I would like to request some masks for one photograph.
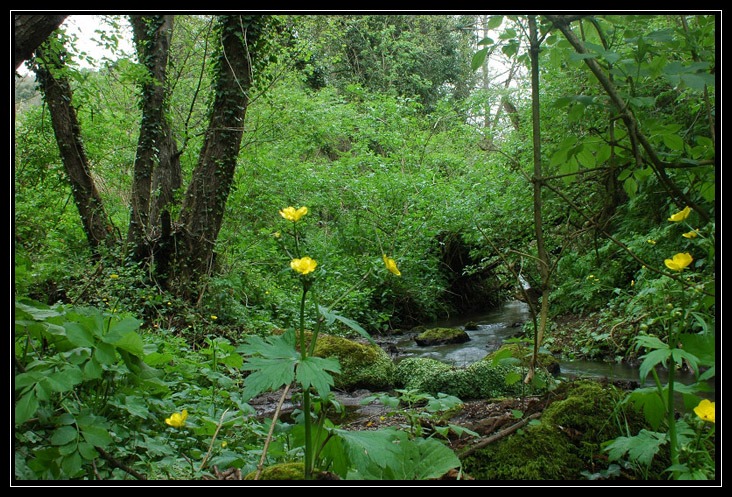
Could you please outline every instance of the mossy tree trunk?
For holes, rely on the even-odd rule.
[[[111,245],[115,242],[114,231],[105,210],[102,199],[95,183],[81,136],[81,129],[75,109],[72,104],[73,95],[67,72],[63,42],[58,36],[52,36],[36,50],[34,69],[40,84],[40,88],[49,109],[55,137],[64,167],[70,182],[74,201],[79,213],[89,245],[95,251],[102,244]]]
[[[174,234],[176,250],[174,264],[171,268],[176,293],[192,301],[205,289],[205,281],[214,269],[215,245],[222,224],[226,203],[232,184],[243,133],[243,125],[253,80],[253,64],[261,55],[257,53],[258,43],[266,22],[263,16],[234,16],[220,16],[218,28],[221,38],[221,52],[218,58],[215,88],[215,98],[211,111],[209,125],[196,167],[182,204],[181,214]]]
[[[131,201],[131,214],[127,239],[132,259],[138,262],[153,264],[158,282],[164,287],[170,256],[171,218],[169,209],[174,193],[181,185],[181,169],[179,157],[168,117],[168,98],[167,69],[170,43],[173,27],[173,15],[144,16],[140,15],[130,15],[138,57],[147,72],[141,83],[141,96],[140,103],[142,115],[134,168]]]

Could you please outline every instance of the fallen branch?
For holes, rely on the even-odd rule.
[[[126,472],[139,480],[146,480],[146,476],[138,472],[132,468],[121,462],[109,454],[100,447],[95,446],[96,451],[100,454],[100,456],[108,462],[114,467],[118,468]]]
[[[525,418],[505,429],[495,434],[480,440],[479,441],[460,453],[459,456],[461,459],[490,444],[511,434],[531,421],[540,417],[542,413],[540,411]]]

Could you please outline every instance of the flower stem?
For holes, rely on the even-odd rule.
[[[312,446],[311,433],[310,394],[309,389],[303,387],[303,410],[305,434],[305,446],[304,477],[306,481],[312,479]],[[303,289],[300,307],[300,343],[301,359],[304,360],[307,358],[307,348],[305,338],[305,332],[304,321],[306,296],[309,288],[309,283],[303,280]]]

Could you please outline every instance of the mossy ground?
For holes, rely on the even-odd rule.
[[[558,397],[544,411],[539,421],[474,453],[463,460],[465,471],[477,480],[587,480],[587,475],[607,469],[608,462],[602,447],[604,443],[619,436],[627,435],[626,429],[637,431],[642,425],[642,415],[628,406],[622,406],[620,402],[624,393],[611,385],[605,385],[592,381],[580,381],[562,385],[553,395]],[[629,479],[633,476],[625,473],[622,478]]]

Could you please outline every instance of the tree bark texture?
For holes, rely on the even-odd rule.
[[[243,133],[243,124],[249,100],[248,94],[252,83],[252,62],[257,59],[256,47],[264,22],[261,16],[220,16],[219,23],[221,42],[221,52],[218,58],[214,101],[211,112],[209,125],[200,154],[183,202],[181,213],[175,234],[176,246],[175,276],[179,295],[193,299],[204,284],[202,280],[213,271],[215,244],[222,224],[226,203],[232,184]]]
[[[53,48],[47,43],[37,50],[35,70],[46,102],[48,104],[55,136],[65,170],[71,183],[74,200],[80,215],[85,233],[93,250],[103,243],[110,245],[114,243],[113,230],[91,172],[81,137],[81,131],[76,112],[72,104],[72,91],[67,77],[64,72],[65,68],[62,55],[58,52],[62,45],[58,43]]]
[[[14,15],[13,34],[13,63],[16,71],[25,60],[30,59],[36,49],[48,38],[51,33],[61,25],[68,16],[66,15]]]
[[[169,227],[161,228],[161,213],[172,200],[174,190],[180,187],[181,179],[180,165],[167,114],[167,66],[173,23],[173,15],[146,16],[130,15],[139,60],[148,71],[141,85],[141,105],[142,115],[133,176],[130,224],[127,237],[133,260],[152,262],[156,243],[166,244],[161,238],[163,232],[170,233]],[[170,215],[162,218],[169,223]]]

